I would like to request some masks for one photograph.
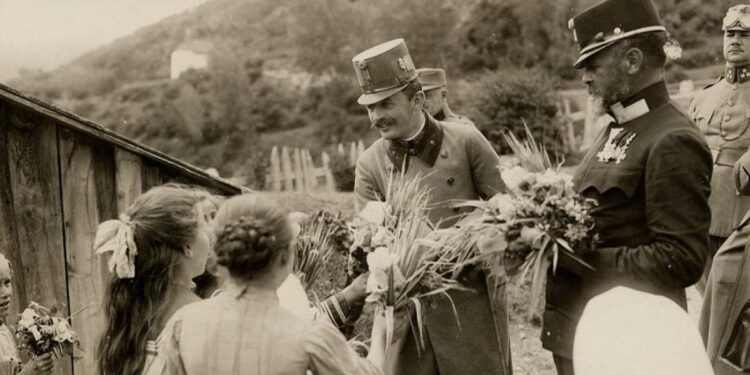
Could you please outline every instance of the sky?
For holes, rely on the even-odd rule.
[[[140,28],[157,22],[171,15],[190,9],[208,0],[0,0],[0,82],[17,76],[19,68],[50,70],[70,61],[84,53],[107,44],[116,39],[130,34]]]

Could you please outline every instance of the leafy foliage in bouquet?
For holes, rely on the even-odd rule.
[[[582,197],[575,190],[571,176],[560,171],[560,164],[553,165],[546,151],[535,142],[527,128],[527,139],[522,141],[511,134],[506,136],[505,140],[514,152],[515,160],[500,165],[499,169],[508,193],[496,195],[487,201],[464,201],[456,205],[478,207],[481,213],[465,218],[457,227],[449,229],[442,242],[436,242],[442,250],[443,264],[451,265],[455,274],[457,268],[466,264],[481,262],[495,275],[504,276],[506,271],[516,265],[523,269],[523,275],[532,274],[531,305],[536,306],[544,287],[547,271],[551,266],[555,273],[560,255],[566,256],[586,267],[592,268],[583,261],[581,256],[595,247],[599,237],[593,231],[594,223],[590,213],[596,205],[596,201]]]
[[[76,349],[80,349],[80,343],[77,335],[72,329],[67,319],[52,316],[50,310],[32,301],[29,306],[22,312],[20,319],[16,326],[16,333],[19,349],[23,350],[34,356],[37,356],[52,352],[59,357],[66,354],[73,354]]]
[[[382,219],[379,223],[374,223],[391,235],[384,235],[386,245],[378,247],[367,255],[367,263],[370,273],[367,283],[367,302],[374,304],[385,312],[387,341],[389,345],[393,337],[394,311],[413,308],[417,319],[417,326],[412,328],[412,332],[420,338],[416,342],[423,342],[423,315],[422,300],[440,295],[450,298],[446,291],[461,288],[457,281],[444,277],[436,260],[438,256],[433,247],[427,245],[423,240],[434,230],[427,218],[428,197],[429,191],[421,182],[421,178],[405,179],[403,175],[390,178],[384,203],[373,202],[366,210],[371,210],[376,221]]]

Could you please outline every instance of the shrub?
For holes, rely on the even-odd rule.
[[[551,155],[561,155],[564,151],[562,136],[563,132],[562,123],[557,116],[557,100],[554,82],[539,71],[530,70],[504,71],[494,73],[487,73],[472,85],[476,88],[470,93],[470,100],[465,101],[469,116],[474,120],[478,127],[499,154],[511,153],[501,134],[510,131],[521,137],[525,135],[524,122],[528,125],[537,141],[542,142]]]
[[[335,151],[331,153],[330,169],[333,175],[337,191],[341,191],[350,192],[354,190],[355,172],[355,167],[350,165],[349,158]]]

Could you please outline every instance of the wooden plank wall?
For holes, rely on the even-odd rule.
[[[57,310],[61,316],[75,315],[71,319],[73,327],[80,335],[84,350],[75,360],[68,358],[56,368],[55,374],[96,374],[95,354],[104,320],[103,300],[110,277],[105,258],[94,254],[93,244],[98,224],[105,220],[117,218],[119,213],[124,212],[141,192],[166,182],[195,184],[194,178],[182,175],[180,171],[112,144],[77,131],[31,111],[0,100],[0,251],[8,257],[12,264],[14,296],[9,323],[14,324],[18,315],[32,300]],[[229,194],[214,187],[208,189],[215,193]]]

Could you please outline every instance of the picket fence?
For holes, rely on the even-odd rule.
[[[271,151],[270,164],[268,179],[271,191],[304,192],[324,191],[331,192],[336,192],[336,186],[330,165],[331,157],[326,151],[321,152],[319,160],[321,165],[317,167],[309,150],[302,148],[291,148],[274,146]],[[358,158],[365,150],[364,142],[361,140],[344,144],[340,143],[334,147],[334,152],[347,158],[350,166],[355,166]]]

